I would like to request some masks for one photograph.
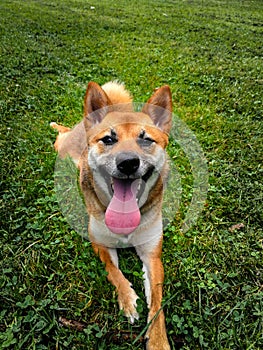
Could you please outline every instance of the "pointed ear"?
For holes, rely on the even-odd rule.
[[[142,112],[150,116],[155,125],[163,131],[168,134],[171,128],[172,122],[172,97],[169,85],[166,85],[156,90],[152,96],[143,107]]]
[[[90,127],[96,124],[101,122],[107,113],[108,112],[108,108],[111,104],[111,102],[107,95],[104,91],[98,84],[94,82],[90,82],[87,87],[87,88],[84,100],[84,122],[86,127]]]

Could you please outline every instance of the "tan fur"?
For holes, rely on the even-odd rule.
[[[132,323],[138,316],[136,308],[137,296],[130,283],[124,276],[118,267],[117,250],[112,247],[109,239],[125,241],[126,236],[111,234],[104,221],[106,209],[110,200],[111,195],[106,184],[109,178],[119,171],[116,167],[118,157],[123,154],[136,155],[140,161],[140,166],[136,171],[147,183],[150,189],[145,189],[138,200],[141,216],[141,223],[129,236],[143,264],[145,280],[145,290],[149,311],[148,317],[149,327],[146,334],[146,350],[170,350],[166,332],[164,313],[161,306],[164,272],[161,260],[162,238],[161,210],[163,191],[163,186],[168,174],[168,166],[165,155],[165,148],[168,142],[168,135],[171,125],[171,114],[172,106],[170,88],[165,86],[156,91],[143,108],[142,112],[132,112],[132,97],[125,89],[123,85],[115,82],[110,82],[101,87],[92,81],[88,86],[84,101],[84,119],[72,130],[52,122],[52,127],[60,132],[55,143],[55,148],[62,158],[68,155],[73,158],[80,171],[80,185],[83,193],[89,216],[89,234],[94,251],[105,265],[109,280],[117,289],[119,306]],[[116,140],[109,146],[103,142],[104,138],[114,137],[116,133]],[[150,139],[149,146],[145,147],[140,142],[146,142]],[[102,167],[104,172],[100,173]]]
[[[125,89],[124,85],[115,81],[111,81],[103,85],[102,88],[106,93],[109,97],[112,104],[114,105],[119,104],[123,104],[132,103],[133,99],[130,93]]]
[[[59,153],[61,158],[64,158],[67,154],[71,157],[77,166],[79,162],[81,155],[83,151],[87,146],[86,139],[86,133],[84,127],[84,122],[82,121],[72,129],[56,123],[51,121],[50,126],[59,132],[56,141],[54,145],[55,150]],[[105,89],[110,100],[114,106],[115,110],[124,111],[132,111],[132,98],[129,92],[126,90],[124,85],[113,81],[107,83],[102,86],[103,90]]]

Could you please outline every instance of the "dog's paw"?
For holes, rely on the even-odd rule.
[[[123,291],[119,293],[118,297],[119,307],[124,313],[125,316],[129,319],[130,323],[134,324],[134,321],[139,319],[139,315],[136,309],[137,305],[137,299],[139,298],[133,289],[130,287],[128,292]]]
[[[164,320],[164,316],[163,312],[160,312],[159,317],[158,315],[156,319],[152,319],[152,320],[151,324],[150,324],[145,337],[145,346],[146,350],[169,350],[171,349],[168,341]]]
[[[153,340],[153,338],[146,337],[145,340],[145,349],[148,350],[171,350],[170,346],[167,340],[166,339],[162,340],[161,338],[156,341],[157,340]]]
[[[59,125],[55,122],[50,122],[50,127],[54,129],[56,129],[58,126]]]

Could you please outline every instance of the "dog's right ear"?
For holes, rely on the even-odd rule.
[[[84,123],[86,128],[89,128],[96,124],[100,123],[103,119],[107,113],[111,102],[107,95],[104,91],[98,84],[94,82],[90,82],[87,87],[87,88],[84,100]]]

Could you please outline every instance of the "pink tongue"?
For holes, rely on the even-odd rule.
[[[107,226],[113,233],[120,234],[129,234],[137,228],[140,223],[140,213],[136,198],[137,185],[139,180],[122,180],[113,178],[114,194],[107,208],[105,215],[105,222]]]

